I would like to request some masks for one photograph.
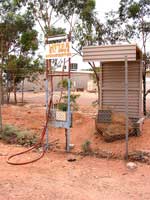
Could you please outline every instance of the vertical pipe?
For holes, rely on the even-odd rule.
[[[102,109],[102,78],[103,74],[102,73],[103,69],[103,65],[100,61],[100,69],[99,76],[100,82],[99,80],[100,88],[100,108],[98,109]]]
[[[49,92],[48,85],[48,80],[46,77],[45,85],[46,97],[45,95],[46,103],[46,119],[47,121],[48,109],[48,101],[49,97],[48,92]],[[48,125],[46,128],[46,149],[48,149],[49,140],[48,137]]]
[[[125,58],[125,108],[126,120],[125,131],[126,145],[126,150],[125,157],[127,161],[128,159],[128,59],[126,55]]]
[[[70,106],[70,89],[71,87],[70,78],[68,78],[68,101],[67,116],[68,127],[67,129],[67,133],[66,137],[67,135],[66,142],[66,149],[68,153],[70,150],[70,119],[71,121],[70,113],[71,115],[70,111],[71,113]]]
[[[45,69],[46,67],[45,72],[46,70],[46,74],[45,77],[46,75],[45,84],[45,97],[46,111],[46,121],[47,123],[48,113],[48,105],[49,95],[48,80],[48,71],[49,73],[48,69],[49,71],[48,61],[49,60],[45,59]],[[45,148],[48,149],[49,140],[48,137],[48,124],[46,124],[46,133],[45,131],[46,137],[46,144]],[[45,38],[45,45],[48,44],[47,38]]]
[[[68,69],[68,100],[67,115],[67,119],[68,127],[66,131],[66,151],[69,152],[70,150],[70,123],[71,117],[70,102],[70,94],[71,84],[70,80],[71,74],[70,72],[71,68],[71,59],[69,56]],[[68,37],[68,40],[70,43],[71,39],[71,32],[70,30]]]

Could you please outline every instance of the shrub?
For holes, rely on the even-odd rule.
[[[85,153],[86,154],[91,152],[91,145],[90,147],[91,143],[89,140],[86,140],[82,145],[82,149],[83,153]]]
[[[33,134],[33,132],[25,130],[21,130],[16,127],[12,125],[5,125],[3,129],[3,131],[0,135],[0,139],[1,139],[5,142],[11,144],[18,144],[28,146],[30,146],[36,143],[37,142],[37,138],[35,134]]]

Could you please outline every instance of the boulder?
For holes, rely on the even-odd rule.
[[[111,122],[106,123],[98,122],[96,118],[96,128],[97,132],[101,134],[106,142],[111,142],[116,140],[125,138],[125,131],[126,121],[126,117],[124,113],[114,112],[112,112],[111,117]],[[134,134],[133,121],[132,123],[130,119],[128,122],[128,131],[129,135],[134,135],[135,133]]]

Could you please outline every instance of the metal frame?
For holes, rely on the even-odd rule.
[[[70,76],[71,62],[71,58],[69,57],[68,67],[68,71],[67,73],[62,72],[62,74],[54,73],[52,72],[51,65],[51,60],[53,59],[47,59],[46,62],[46,80],[45,84],[46,90],[46,117],[49,117],[50,125],[54,127],[65,128],[66,142],[66,151],[69,152],[70,150],[70,135],[71,119],[72,121],[71,114],[70,102],[71,84]],[[56,121],[56,119],[54,120],[48,116],[47,116],[49,104],[50,97],[53,103],[53,79],[54,77],[58,77],[62,76],[68,77],[68,92],[67,111],[67,120],[65,121]],[[71,35],[69,34],[68,36],[64,35],[60,35],[52,37],[46,38],[47,45],[48,44],[53,42],[70,41],[71,41]],[[46,148],[48,148],[49,142],[49,132],[47,127],[46,132]],[[52,113],[53,112],[53,108],[51,107],[50,109]],[[50,95],[49,93],[50,91]]]
[[[128,58],[129,57],[125,56],[125,106],[126,120],[125,131],[126,145],[126,152],[125,156],[128,161],[128,117],[129,119],[128,114]]]

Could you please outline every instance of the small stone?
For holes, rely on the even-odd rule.
[[[39,152],[43,152],[43,148],[41,147],[39,148],[38,149]]]
[[[137,168],[137,164],[133,162],[128,162],[126,166],[127,166],[127,168],[132,170]]]

